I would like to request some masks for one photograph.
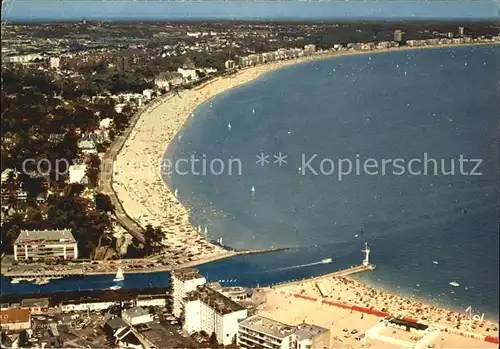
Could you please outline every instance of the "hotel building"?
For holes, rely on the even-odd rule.
[[[14,244],[14,260],[21,260],[30,258],[35,259],[55,258],[74,259],[78,259],[78,250],[77,243],[71,232],[71,229],[66,229],[62,230],[21,230],[21,232]]]
[[[209,334],[215,333],[217,339],[219,344],[228,345],[236,342],[236,338],[238,330],[238,322],[248,317],[247,309],[238,304],[224,295],[216,291],[205,285],[199,287],[194,291],[187,293],[184,300],[185,304],[185,315],[184,330],[189,333],[204,331]]]
[[[249,318],[239,323],[239,328],[238,333],[237,344],[241,349],[252,348],[287,349],[296,348],[295,327],[264,317],[256,315]]]
[[[237,342],[238,346],[243,349],[249,349],[253,348],[264,349],[321,349],[330,347],[330,330],[318,326],[307,324],[302,324],[298,326],[291,326],[259,315],[255,315],[240,322],[239,326]]]
[[[173,315],[178,318],[184,313],[184,299],[187,293],[196,290],[197,286],[203,285],[206,283],[206,279],[201,275],[197,269],[190,268],[177,270],[171,272],[173,311]]]

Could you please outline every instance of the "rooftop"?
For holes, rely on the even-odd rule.
[[[222,285],[218,282],[210,282],[212,283],[207,283],[207,286],[214,290],[217,290],[218,291],[222,289]]]
[[[240,305],[227,297],[209,287],[202,285],[203,286],[198,286],[197,290],[187,293],[185,299],[187,301],[192,301],[199,300],[211,307],[217,312],[223,315],[242,310],[246,309]]]
[[[181,280],[184,281],[203,278],[203,277],[200,272],[196,269],[192,268],[184,268],[186,269],[181,269],[172,271],[172,275],[176,278]]]
[[[49,306],[49,298],[26,298],[28,299],[23,299],[21,302],[21,307],[25,308],[28,307],[33,307],[48,308]]]
[[[257,332],[262,333],[281,339],[285,338],[289,336],[295,332],[297,328],[259,315],[255,315],[244,320],[239,325]]]
[[[107,290],[97,290],[75,291],[69,291],[39,294],[39,298],[49,298],[50,302],[50,306],[56,306],[60,304],[69,304],[95,302],[118,301],[129,301],[134,299],[140,295],[161,296],[165,297],[168,288],[162,287],[157,288],[135,289]],[[2,302],[13,304],[14,303],[21,303],[27,295],[25,294],[9,294],[1,293],[0,298]]]
[[[308,339],[312,339],[317,336],[326,332],[329,331],[328,329],[318,326],[310,324],[304,324],[297,325],[297,329],[295,333],[299,339],[300,340]]]
[[[29,321],[30,319],[30,313],[29,309],[11,309],[9,310],[1,310],[0,313],[0,325],[3,324],[7,324],[24,323]]]
[[[137,317],[147,315],[149,315],[149,312],[143,308],[141,307],[133,307],[135,308],[128,309],[124,311],[124,315],[126,315],[130,317]]]
[[[120,329],[121,328],[125,328],[129,326],[119,317],[115,317],[107,321],[105,325],[114,330]]]
[[[71,232],[71,229],[67,229],[57,230],[59,229],[51,230],[46,230],[22,230],[15,242],[17,244],[25,242],[31,242],[35,240],[41,240],[55,242],[70,242],[74,243],[76,241]]]
[[[169,325],[164,325],[158,324],[153,322],[148,325],[150,329],[140,333],[145,337],[158,348],[180,349],[189,348],[198,348],[202,346],[189,337],[185,338],[178,334],[175,329]]]

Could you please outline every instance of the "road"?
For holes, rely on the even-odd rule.
[[[112,186],[113,178],[113,165],[119,152],[135,126],[141,115],[147,107],[134,114],[130,121],[130,124],[122,134],[116,137],[105,154],[101,162],[99,177],[99,187],[101,192],[109,196],[115,208],[115,212],[118,222],[125,229],[134,237],[143,243],[145,242],[143,234],[143,228],[126,213],[117,195]]]

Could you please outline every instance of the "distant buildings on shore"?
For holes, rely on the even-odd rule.
[[[14,244],[14,260],[40,259],[55,258],[74,259],[78,259],[78,250],[77,243],[71,232],[71,229],[65,229],[61,230],[21,230],[21,232]]]
[[[405,45],[412,47],[435,46],[441,45],[475,43],[500,42],[500,35],[491,39],[474,39],[470,37],[464,37],[464,30],[461,26],[459,29],[459,38],[454,38],[453,33],[444,38],[436,38],[421,40],[406,40],[405,32],[401,30],[395,30],[393,41],[388,41],[339,44],[335,44],[330,50],[317,50],[314,44],[305,45],[303,49],[297,48],[282,48],[272,52],[268,52],[239,57],[237,61],[229,60],[225,62],[225,67],[227,71],[233,70],[239,68],[244,68],[262,64],[316,55],[325,54],[337,51],[367,51],[399,47]]]

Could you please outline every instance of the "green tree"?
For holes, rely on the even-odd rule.
[[[212,332],[212,333],[209,339],[209,344],[211,348],[217,348],[219,343],[218,342],[217,337],[215,332]]]
[[[114,205],[113,205],[109,196],[105,194],[99,193],[95,195],[95,201],[97,210],[107,213],[113,213],[115,209]]]
[[[98,179],[100,167],[101,162],[99,156],[96,154],[91,154],[87,164],[86,175],[89,181],[94,187],[98,187]]]

